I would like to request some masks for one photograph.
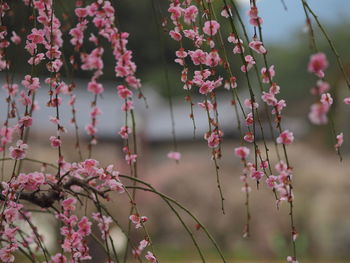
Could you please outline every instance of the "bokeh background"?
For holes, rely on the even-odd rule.
[[[245,222],[244,196],[241,190],[240,171],[242,167],[232,151],[239,144],[234,113],[224,90],[218,93],[221,125],[225,134],[222,159],[219,163],[226,203],[227,214],[222,216],[216,185],[215,170],[210,158],[210,152],[203,137],[207,124],[204,112],[195,108],[197,128],[194,139],[188,104],[184,100],[185,95],[180,81],[181,67],[173,63],[176,44],[165,35],[164,51],[166,66],[162,61],[159,33],[150,1],[133,1],[121,0],[116,3],[122,29],[130,33],[129,48],[134,51],[134,58],[138,66],[138,75],[142,80],[144,92],[147,98],[148,109],[142,99],[136,103],[136,117],[138,133],[140,177],[151,183],[160,191],[172,196],[191,210],[208,228],[232,262],[271,262],[276,259],[284,260],[290,251],[288,206],[284,204],[277,211],[273,193],[264,187],[253,189],[251,196],[252,218],[251,237],[243,240],[242,233]],[[330,64],[326,72],[335,102],[332,113],[338,130],[344,131],[345,143],[342,151],[344,161],[340,162],[334,150],[332,133],[328,125],[315,127],[310,124],[307,117],[311,103],[316,99],[309,92],[316,79],[306,71],[310,52],[308,35],[305,31],[305,19],[301,1],[285,0],[287,11],[280,0],[259,0],[258,4],[261,16],[265,19],[263,27],[265,44],[269,51],[269,63],[276,65],[276,79],[282,90],[281,94],[287,101],[285,126],[295,132],[296,142],[288,148],[291,162],[294,168],[296,224],[300,234],[297,244],[300,258],[316,262],[350,262],[350,163],[349,149],[350,129],[349,108],[340,103],[348,91],[327,42],[316,28],[316,33],[319,49],[327,54]],[[169,209],[153,194],[139,192],[137,202],[143,213],[150,218],[149,225],[160,258],[172,262],[191,262],[196,259],[195,251],[190,239]],[[104,59],[105,70],[102,80],[106,92],[97,101],[104,114],[99,118],[98,133],[99,144],[93,149],[93,157],[99,160],[102,165],[113,163],[123,172],[127,173],[128,169],[123,160],[122,143],[117,133],[124,120],[120,110],[121,103],[114,88],[118,85],[113,73],[114,66],[107,46]],[[346,73],[350,74],[350,20],[349,16],[350,0],[309,0],[309,4],[317,14],[334,42],[345,64]],[[45,106],[48,96],[44,86],[37,97],[41,109],[35,113],[35,123],[31,132],[29,153],[32,158],[53,162],[57,153],[49,147],[49,136],[55,133],[54,127],[48,123],[48,116],[54,115],[54,111]],[[88,123],[90,104],[93,98],[85,89],[90,73],[76,72],[77,118],[82,140],[86,145],[89,139],[84,132],[84,126]],[[173,149],[170,116],[168,101],[169,93],[165,84],[164,67],[168,69],[175,117],[178,148],[182,155],[179,165],[165,156]],[[69,122],[71,117],[69,107],[61,107],[62,120],[69,131],[63,144],[63,152],[66,160],[75,161],[79,158],[74,148],[74,131]],[[20,83],[20,77],[30,71],[22,60],[28,56],[19,46],[8,53],[14,58],[14,81]],[[41,227],[38,231],[46,236],[53,251],[57,246],[54,220],[40,215],[37,219]],[[120,218],[122,223],[127,224],[127,200],[115,195],[113,202],[108,205],[114,215]],[[23,36],[27,27],[26,18],[27,10],[18,5],[17,14],[22,12],[23,16],[13,16],[8,22],[14,30]],[[200,229],[195,231],[195,224],[186,218],[205,250],[210,262],[215,262],[216,255]],[[247,86],[239,72],[240,62],[232,54],[230,58],[238,78],[238,90],[241,96],[247,95]],[[68,1],[58,8],[61,14],[72,14],[73,2]],[[245,13],[249,6],[249,1],[239,0],[238,4],[242,15],[246,21]],[[114,235],[119,237],[117,247],[122,250],[125,239],[116,227]],[[1,118],[5,116],[5,93],[1,92]],[[68,40],[63,49],[68,57],[74,51]],[[31,170],[36,167],[28,165],[25,169]],[[163,2],[165,12],[168,1]],[[96,247],[96,254],[103,253]],[[69,19],[65,19],[65,25],[69,25]],[[201,99],[194,97],[196,103]]]

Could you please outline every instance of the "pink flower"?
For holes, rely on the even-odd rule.
[[[88,85],[87,90],[92,93],[98,95],[96,94],[101,94],[104,90],[102,84],[98,83],[94,80],[88,83]]]
[[[208,80],[209,81],[206,81],[200,86],[199,93],[203,94],[207,94],[211,92],[212,92],[215,87],[213,82]]]
[[[346,98],[344,98],[343,102],[346,104],[350,105],[350,97]]]
[[[197,103],[199,104],[197,105],[204,109],[208,111],[212,111],[214,109],[214,105],[208,100],[205,101]]]
[[[127,88],[123,85],[118,85],[117,88],[118,92],[118,96],[123,99],[125,99],[132,96],[132,92]]]
[[[152,263],[158,263],[157,259],[156,258],[153,254],[152,252],[148,251],[146,255],[145,256],[146,259]]]
[[[62,206],[65,211],[74,211],[76,209],[76,205],[77,201],[75,198],[71,197],[70,197],[66,199],[61,202]]]
[[[25,116],[21,118],[18,122],[19,126],[22,127],[28,127],[32,126],[32,122],[33,122],[32,118],[29,116]]]
[[[255,51],[256,52],[260,54],[266,54],[267,52],[267,51],[263,45],[262,41],[254,40],[249,43],[249,47]]]
[[[262,78],[262,82],[265,83],[269,83],[271,79],[272,82],[272,80],[275,75],[274,65],[271,65],[269,68],[268,72],[264,66],[261,70]]]
[[[209,20],[211,21],[207,21],[204,23],[203,32],[208,35],[211,36],[215,35],[218,31],[220,27],[220,25],[217,21],[213,20]]]
[[[277,143],[281,144],[285,144],[286,145],[291,144],[294,140],[294,138],[293,133],[288,130],[283,131],[276,139]]]
[[[328,63],[326,55],[323,53],[316,53],[310,57],[310,60],[308,66],[308,71],[315,74],[317,76],[321,78],[325,77],[324,76],[324,70],[328,67]]]
[[[251,8],[247,11],[247,15],[251,18],[258,18],[258,10],[256,6],[251,6]]]
[[[133,102],[131,101],[125,101],[127,102],[123,103],[121,108],[123,112],[124,111],[125,112],[130,110],[133,109],[134,109]]]
[[[57,148],[61,146],[61,140],[55,136],[51,136],[49,139],[51,144],[51,147]]]
[[[320,100],[322,104],[327,105],[329,106],[333,104],[333,99],[331,95],[329,94],[331,93],[326,93],[321,95],[321,100]]]
[[[268,187],[273,188],[274,188],[277,182],[277,176],[274,176],[270,175],[266,180],[266,182],[268,186]]]
[[[51,257],[51,259],[52,263],[67,263],[67,260],[65,256],[60,253],[57,254]]]
[[[39,30],[35,28],[33,28],[31,32],[32,32],[31,34],[27,36],[27,39],[31,41],[32,43],[37,44],[43,44],[45,40],[44,39],[44,32],[43,30]]]
[[[21,43],[21,37],[17,35],[15,31],[12,31],[11,41],[15,44],[18,45]]]
[[[23,82],[21,82],[24,87],[31,91],[35,91],[40,87],[40,83],[39,78],[30,76],[31,75],[26,75],[22,81]]]
[[[220,143],[220,137],[217,133],[213,132],[212,132],[208,138],[207,137],[208,147],[212,148],[216,148]]]
[[[224,7],[223,8],[220,14],[222,14],[220,15],[226,18],[228,18],[232,16],[232,12],[230,7],[226,6]]]
[[[179,161],[181,158],[181,153],[179,152],[169,152],[167,155],[168,158],[171,159],[176,160],[174,161]]]
[[[182,35],[177,31],[175,30],[171,30],[169,33],[169,34],[171,37],[172,38],[176,41],[180,41],[182,39]]]
[[[243,160],[245,160],[248,156],[250,152],[250,151],[247,147],[243,146],[235,148],[235,155]]]
[[[207,56],[205,52],[200,49],[198,49],[194,51],[189,51],[189,54],[191,58],[194,65],[198,65],[203,64],[206,62],[206,56]]]
[[[87,236],[91,234],[91,226],[92,224],[86,216],[84,216],[80,221],[78,224],[78,233],[83,236]]]
[[[255,109],[259,107],[259,104],[256,102],[254,102],[250,99],[245,99],[244,101],[244,105],[248,108],[253,109],[251,108]]]
[[[142,227],[142,224],[148,221],[148,218],[145,216],[140,216],[137,214],[132,214],[134,215],[130,215],[129,218],[130,221],[135,224],[136,229]]]
[[[248,113],[246,117],[245,122],[247,126],[252,125],[254,123],[253,114],[252,113]]]
[[[17,183],[19,183],[23,188],[24,189],[30,191],[35,191],[39,189],[41,185],[43,185],[45,182],[45,177],[43,173],[35,172],[27,174],[22,173],[18,175],[17,179]]]
[[[136,154],[131,154],[129,153],[125,155],[125,158],[126,162],[130,165],[136,162],[137,156]]]
[[[327,84],[327,82],[320,79],[319,79],[316,84],[316,86],[311,89],[311,94],[314,95],[320,95],[326,92],[330,89],[330,86],[328,82]]]
[[[18,85],[16,84],[7,84],[7,83],[2,86],[2,87],[7,93],[9,95],[13,96],[17,94],[18,90]]]
[[[343,133],[341,133],[336,136],[337,143],[335,145],[336,150],[340,150],[339,149],[342,145],[344,141],[343,137]]]
[[[257,180],[258,182],[264,175],[264,173],[260,171],[255,170],[251,175],[251,177]]]
[[[265,92],[263,92],[263,95],[261,97],[263,101],[267,104],[271,106],[275,106],[277,104],[277,100],[274,94]]]
[[[317,103],[313,103],[310,108],[310,112],[308,116],[310,120],[313,124],[320,125],[325,124],[329,121],[328,120],[327,114],[329,110],[329,106],[327,104]]]
[[[126,126],[122,126],[120,129],[119,134],[123,139],[128,139],[128,134],[131,134],[132,131],[130,127]]]
[[[214,50],[210,51],[206,58],[206,60],[205,64],[210,67],[215,67],[219,64],[220,60],[220,55],[219,57],[218,51],[213,49]]]
[[[246,64],[242,66],[241,65],[241,70],[242,72],[246,72],[250,70],[253,66],[256,63],[251,55],[247,55],[246,57],[245,55],[245,60]]]
[[[254,140],[254,136],[252,132],[247,132],[244,137],[244,140],[250,143],[252,143]]]
[[[75,13],[78,17],[83,18],[87,16],[88,14],[88,12],[86,8],[76,8],[75,11]]]
[[[18,140],[16,144],[16,147],[12,147],[12,145],[9,149],[11,158],[12,158],[16,160],[24,159],[26,154],[26,150],[28,147],[28,145],[24,143],[23,142],[22,140]]]
[[[198,10],[196,6],[194,5],[192,5],[190,6],[185,9],[184,10],[184,22],[187,24],[191,24],[191,22],[195,22],[196,18],[198,14]]]

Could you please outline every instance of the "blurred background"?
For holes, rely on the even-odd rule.
[[[141,78],[148,106],[140,99],[136,104],[136,118],[138,134],[140,176],[161,191],[173,197],[192,211],[207,227],[232,262],[272,262],[276,259],[283,260],[290,252],[288,207],[285,203],[277,210],[273,194],[263,184],[258,191],[252,181],[251,207],[252,213],[251,237],[243,240],[242,235],[245,219],[244,195],[241,191],[240,171],[242,166],[233,153],[233,149],[239,144],[234,113],[226,90],[218,91],[219,117],[224,134],[223,156],[219,163],[227,213],[224,217],[221,213],[219,196],[217,191],[214,165],[210,159],[210,152],[203,137],[207,124],[205,113],[196,106],[194,110],[197,129],[194,139],[189,106],[184,100],[185,93],[180,82],[181,67],[173,62],[178,45],[165,34],[164,50],[166,66],[162,61],[159,33],[150,1],[135,1],[119,0],[116,4],[122,30],[130,33],[128,48],[133,51],[135,61],[138,66],[137,76]],[[275,65],[277,81],[281,87],[281,95],[287,102],[285,113],[285,127],[294,131],[296,137],[295,144],[288,147],[289,157],[294,168],[296,224],[300,234],[297,244],[300,258],[315,262],[350,262],[350,163],[349,150],[350,110],[341,103],[348,91],[327,42],[314,24],[319,49],[327,54],[330,65],[326,74],[335,102],[332,113],[337,131],[344,131],[343,162],[339,162],[333,146],[334,142],[330,126],[312,126],[307,117],[310,105],[317,99],[308,92],[317,80],[306,70],[310,52],[309,37],[305,29],[305,18],[301,1],[284,0],[285,5],[279,0],[260,0],[257,5],[264,20],[263,29],[265,44],[268,50],[269,63]],[[149,193],[139,192],[137,202],[143,214],[149,217],[149,227],[161,262],[191,262],[197,260],[194,247],[179,222],[160,199]],[[118,134],[119,128],[125,121],[120,109],[122,103],[118,98],[115,88],[118,84],[114,76],[114,64],[107,45],[104,57],[105,69],[101,80],[106,91],[97,103],[104,114],[99,117],[98,132],[99,144],[93,148],[93,157],[103,165],[114,163],[121,172],[128,173],[128,168],[123,160],[122,143]],[[309,3],[324,25],[342,57],[348,76],[350,72],[349,21],[350,0],[310,0]],[[55,134],[55,127],[48,122],[49,116],[54,115],[54,110],[46,107],[48,95],[43,85],[37,97],[41,109],[34,113],[35,120],[30,137],[30,157],[54,163],[57,152],[49,147],[49,136]],[[90,104],[94,97],[85,90],[91,73],[79,71],[76,73],[77,117],[85,152],[89,137],[85,134],[84,127],[89,121]],[[169,95],[164,76],[164,68],[168,70],[174,110],[178,148],[183,157],[178,164],[167,158],[167,153],[173,149],[168,99]],[[67,161],[78,161],[78,155],[74,149],[74,130],[69,122],[71,115],[69,107],[61,107],[61,117],[68,131],[63,141],[63,153]],[[16,7],[14,16],[6,22],[22,37],[26,35],[28,10],[16,0],[11,3]],[[23,61],[28,57],[20,46],[9,51],[9,55],[13,58],[14,82],[20,83],[21,78],[31,70]],[[108,205],[112,212],[123,224],[127,223],[128,208],[126,199],[115,196],[113,202]],[[185,217],[208,256],[208,262],[215,262],[218,257],[200,229],[196,231],[196,224]],[[47,236],[52,250],[57,249],[57,241],[51,230],[54,220],[44,220],[38,216],[42,228],[38,231]],[[63,21],[62,29],[67,30],[72,24],[69,18],[73,12],[74,1],[57,6]],[[246,83],[239,71],[240,61],[231,54],[231,63],[238,78],[238,91],[241,97],[248,96]],[[249,0],[236,0],[245,22]],[[118,249],[122,250],[126,239],[116,227],[115,234],[118,238]],[[6,116],[5,92],[1,92],[1,117]],[[67,57],[74,53],[67,37],[64,51]],[[216,1],[217,10],[222,6],[220,1]],[[37,167],[28,165],[25,169],[31,170]],[[194,102],[200,102],[201,98],[194,97]],[[164,1],[164,15],[168,1]],[[273,149],[273,144],[269,142],[269,148]],[[95,248],[97,254],[102,252]],[[64,98],[65,106],[68,99]],[[248,31],[250,37],[254,34]]]

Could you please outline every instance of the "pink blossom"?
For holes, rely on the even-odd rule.
[[[283,131],[279,136],[278,136],[276,140],[278,144],[283,144],[287,145],[293,143],[294,139],[293,133],[288,130]]]
[[[250,151],[247,147],[243,146],[235,148],[235,155],[243,160],[245,160],[248,156],[250,152]]]
[[[267,104],[271,106],[275,106],[277,104],[277,100],[274,94],[265,92],[263,92],[263,95],[261,97],[263,101]]]
[[[123,112],[124,111],[125,112],[130,110],[133,109],[134,109],[133,102],[131,101],[125,101],[127,102],[123,103],[121,108]]]
[[[39,187],[45,183],[45,177],[43,173],[35,172],[27,174],[22,173],[18,175],[17,179],[17,183],[19,183],[23,188],[24,189],[30,191],[34,191],[39,189]]]
[[[3,89],[6,91],[9,96],[13,96],[17,94],[18,90],[18,85],[16,84],[7,84],[7,83],[3,85],[2,88]]]
[[[125,158],[126,162],[130,165],[136,162],[137,156],[136,154],[129,154],[131,153],[127,154],[126,153]]]
[[[275,75],[274,65],[271,65],[269,68],[268,72],[264,66],[261,70],[262,78],[262,82],[264,83],[268,83],[272,80]]]
[[[350,105],[350,97],[346,98],[344,98],[343,102],[346,104]]]
[[[208,80],[209,81],[206,81],[200,86],[199,93],[203,94],[207,94],[213,91],[215,87],[213,82]]]
[[[252,174],[251,173],[251,177],[257,180],[258,182],[264,175],[264,173],[260,171],[254,170]]]
[[[256,17],[258,18],[251,18],[249,21],[250,24],[256,27],[258,27],[263,24],[263,19],[260,17]]]
[[[132,91],[131,91],[123,85],[118,85],[117,88],[118,92],[118,96],[123,99],[125,99],[132,96]]]
[[[273,188],[274,188],[277,182],[277,176],[270,175],[266,180],[266,182],[268,186],[268,187]]]
[[[92,224],[86,216],[85,216],[79,221],[78,226],[78,233],[83,236],[87,236],[91,234],[91,226]]]
[[[318,125],[325,124],[329,121],[328,120],[327,114],[329,110],[329,106],[327,104],[317,103],[313,103],[310,108],[310,112],[308,116],[310,120],[312,123]]]
[[[245,55],[245,60],[246,64],[242,66],[241,65],[241,70],[242,72],[246,72],[250,70],[256,62],[255,61],[251,55],[247,55],[246,57]]]
[[[327,105],[329,106],[333,104],[333,99],[331,95],[329,94],[331,93],[326,93],[321,95],[321,100],[320,100],[322,104]]]
[[[129,218],[130,221],[135,224],[136,229],[142,227],[142,224],[148,221],[148,218],[145,216],[140,216],[137,214],[132,214],[134,215],[130,215]]]
[[[19,126],[22,127],[28,127],[32,126],[32,122],[33,122],[32,118],[29,116],[25,116],[21,118],[18,122]]]
[[[128,134],[131,134],[132,131],[130,127],[126,126],[122,126],[120,129],[119,134],[123,139],[128,139]]]
[[[169,33],[169,34],[171,37],[172,38],[176,41],[180,41],[182,39],[182,35],[177,31],[175,30],[171,30]]]
[[[266,54],[267,52],[267,51],[263,45],[262,41],[254,40],[249,43],[249,47],[255,51],[256,52],[260,54]]]
[[[191,58],[194,65],[198,65],[203,64],[206,62],[206,58],[207,56],[205,52],[200,49],[198,49],[194,51],[189,51],[189,54]]]
[[[211,36],[215,35],[218,31],[220,27],[220,25],[217,21],[213,20],[209,20],[204,23],[203,32],[208,35]]]
[[[76,8],[75,11],[75,13],[78,17],[83,18],[87,16],[88,14],[88,12],[86,8]]]
[[[51,147],[57,148],[61,146],[61,140],[55,136],[51,136],[49,140],[50,140]]]
[[[214,49],[210,51],[206,58],[206,60],[205,64],[210,67],[215,67],[219,64],[220,60],[221,60],[217,50],[214,50]]]
[[[212,148],[216,148],[220,143],[220,137],[217,133],[213,132],[212,132],[208,138],[207,137],[208,147]]]
[[[30,76],[31,75],[26,75],[22,81],[23,82],[21,82],[24,87],[31,91],[35,91],[40,87],[40,83],[39,78]]]
[[[220,12],[221,16],[222,16],[226,18],[228,18],[232,16],[232,12],[230,7],[226,6],[221,10],[221,14]]]
[[[254,102],[250,99],[245,99],[244,101],[244,105],[248,108],[253,109],[251,108],[255,109],[259,107],[259,104],[256,102]]]
[[[184,10],[184,22],[187,24],[191,24],[191,22],[195,22],[196,18],[198,14],[198,10],[196,6],[194,5],[192,5],[190,6],[185,9]]]
[[[75,198],[71,197],[70,197],[66,199],[61,202],[62,206],[65,211],[74,211],[76,209],[76,205],[77,201]]]
[[[167,154],[167,157],[170,159],[176,160],[174,161],[179,161],[181,158],[181,153],[179,152],[172,152],[174,151],[170,152]]]
[[[324,70],[328,67],[328,63],[326,55],[323,53],[316,53],[310,57],[310,60],[308,66],[308,71],[315,74],[317,76],[321,78],[325,77],[324,76]]]
[[[145,256],[146,259],[152,263],[158,263],[157,259],[156,258],[153,254],[152,252],[148,251],[146,255]]]
[[[45,40],[44,39],[44,32],[43,30],[39,30],[35,28],[33,28],[30,35],[27,36],[27,39],[31,41],[32,43],[37,44],[43,44]]]
[[[252,7],[247,11],[247,15],[251,18],[258,18],[258,11],[257,7],[254,6],[250,6]]]
[[[23,142],[22,140],[18,140],[16,144],[16,147],[12,147],[12,145],[9,149],[11,158],[15,159],[16,160],[24,159],[26,154],[26,151],[28,147],[28,145],[24,143]]]
[[[244,140],[250,143],[254,142],[254,136],[252,132],[247,132],[244,137]]]
[[[18,45],[21,43],[21,37],[17,35],[15,31],[12,31],[11,41],[15,44]]]
[[[214,105],[208,100],[205,101],[201,102],[198,103],[198,104],[200,107],[208,111],[212,111],[214,109]]]
[[[87,90],[92,93],[97,95],[103,93],[104,90],[102,84],[98,83],[94,80],[88,83],[88,85]]]
[[[314,95],[320,95],[326,92],[330,89],[330,87],[329,83],[320,79],[319,79],[316,84],[316,86],[311,89],[311,94]]]
[[[248,113],[246,117],[245,122],[247,126],[252,125],[254,123],[253,114],[252,113]]]
[[[338,151],[339,149],[342,145],[344,141],[343,137],[343,133],[341,133],[337,135],[336,138],[337,144],[336,142],[335,147]]]
[[[67,263],[67,260],[65,256],[60,253],[57,254],[51,257],[51,259],[52,263]]]

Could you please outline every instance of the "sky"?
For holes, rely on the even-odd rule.
[[[263,30],[264,30],[265,41],[272,42],[288,42],[292,39],[292,35],[299,30],[302,31],[305,24],[305,17],[303,9],[302,10],[301,0],[284,0],[287,6],[287,12],[283,6],[281,0],[258,0],[257,4],[259,8],[260,14],[264,20]],[[341,23],[343,21],[348,21],[350,18],[350,0],[309,0],[308,2],[310,6],[319,17],[319,18],[324,25]],[[248,10],[249,6],[249,0],[237,0],[241,6],[242,10]]]

